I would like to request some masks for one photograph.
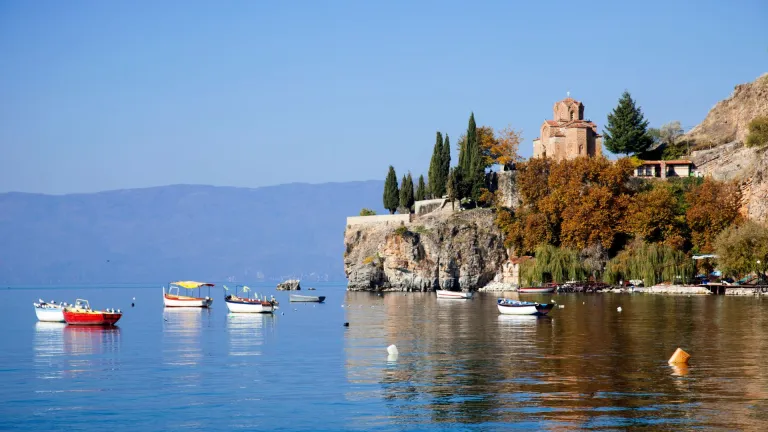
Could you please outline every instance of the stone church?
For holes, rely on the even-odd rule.
[[[584,105],[580,102],[568,97],[555,103],[553,109],[553,120],[546,120],[542,125],[539,138],[534,139],[533,144],[534,148],[533,157],[546,157],[558,160],[571,159],[581,156],[588,156],[593,157],[601,154],[602,138],[597,132],[597,124],[584,119]]]

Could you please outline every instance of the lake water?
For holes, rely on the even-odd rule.
[[[0,289],[0,327],[4,329],[0,357],[0,430],[362,430],[626,430],[768,430],[768,337],[768,300],[760,298],[663,296],[622,294],[521,296],[526,299],[554,299],[561,305],[544,318],[498,316],[494,294],[479,295],[473,301],[437,300],[433,294],[409,293],[347,293],[342,286],[319,286],[317,294],[327,296],[326,304],[289,304],[288,293],[257,289],[277,296],[282,306],[276,315],[228,315],[220,287],[213,288],[214,306],[211,310],[163,310],[160,287]],[[82,328],[36,322],[32,304],[38,297],[66,301],[87,297],[94,308],[119,307],[126,313],[115,329]],[[692,355],[689,368],[673,368],[665,362],[679,345]],[[386,346],[396,344],[400,353],[397,359],[388,359]]]

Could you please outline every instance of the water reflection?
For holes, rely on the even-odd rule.
[[[497,314],[496,295],[480,295],[470,301],[436,299],[434,294],[393,293],[380,297],[366,293],[348,293],[346,315],[351,327],[345,334],[347,378],[354,390],[347,393],[348,401],[383,399],[388,410],[386,417],[406,424],[441,423],[504,423],[525,424],[538,429],[571,429],[645,427],[657,430],[677,430],[697,425],[756,429],[768,419],[768,410],[762,402],[768,400],[768,375],[759,360],[768,353],[768,343],[762,335],[763,313],[755,311],[756,319],[745,319],[745,308],[755,308],[754,300],[623,295],[581,295],[541,296],[530,301],[555,300],[566,307],[554,309],[547,317],[509,316]],[[689,367],[666,365],[666,360],[678,345],[686,347],[693,356]],[[392,343],[399,347],[398,360],[387,361],[386,347]],[[738,414],[738,418],[724,421],[725,412]]]
[[[209,318],[210,310],[202,308],[165,308],[163,312],[163,331],[165,364],[175,366],[184,366],[197,365],[203,357],[202,348],[200,341],[204,317]]]
[[[262,355],[261,348],[264,342],[264,332],[267,327],[272,328],[274,325],[274,316],[270,314],[238,313],[228,313],[227,318],[226,325],[229,338],[229,355],[238,357],[243,356],[248,357]],[[247,364],[248,360],[242,359],[243,364]]]
[[[36,322],[35,326],[34,345],[34,363],[38,378],[45,379],[59,379],[63,377],[62,371],[58,368],[59,362],[59,357],[65,354],[64,346],[63,329],[68,325],[64,323],[42,322]]]

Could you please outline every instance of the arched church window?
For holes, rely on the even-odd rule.
[[[570,111],[570,119],[571,121],[574,120],[574,112],[572,111]]]

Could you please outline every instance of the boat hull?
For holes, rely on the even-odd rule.
[[[268,305],[258,302],[247,302],[233,301],[225,300],[226,305],[230,312],[235,313],[273,313],[274,309],[274,306],[270,304]]]
[[[66,322],[63,313],[63,308],[47,308],[35,307],[35,312],[38,320],[42,322],[56,322],[61,323]]]
[[[552,304],[514,305],[497,304],[498,309],[501,314],[510,315],[535,315],[542,316],[547,314],[553,308]]]
[[[164,294],[163,298],[165,307],[195,307],[206,308],[211,306],[213,299],[209,297],[205,298],[201,298]]]
[[[64,318],[67,324],[74,325],[112,326],[116,324],[122,316],[122,313],[115,313],[95,311],[70,311],[65,309],[63,312]]]
[[[528,287],[524,288],[519,288],[518,291],[520,293],[530,293],[528,294],[537,293],[553,293],[556,289],[556,287]]]
[[[449,291],[445,290],[436,290],[437,296],[438,298],[457,299],[470,299],[473,297],[473,293],[471,292]]]
[[[325,296],[314,296],[296,295],[291,294],[289,297],[290,302],[317,302],[321,303],[325,301]]]

